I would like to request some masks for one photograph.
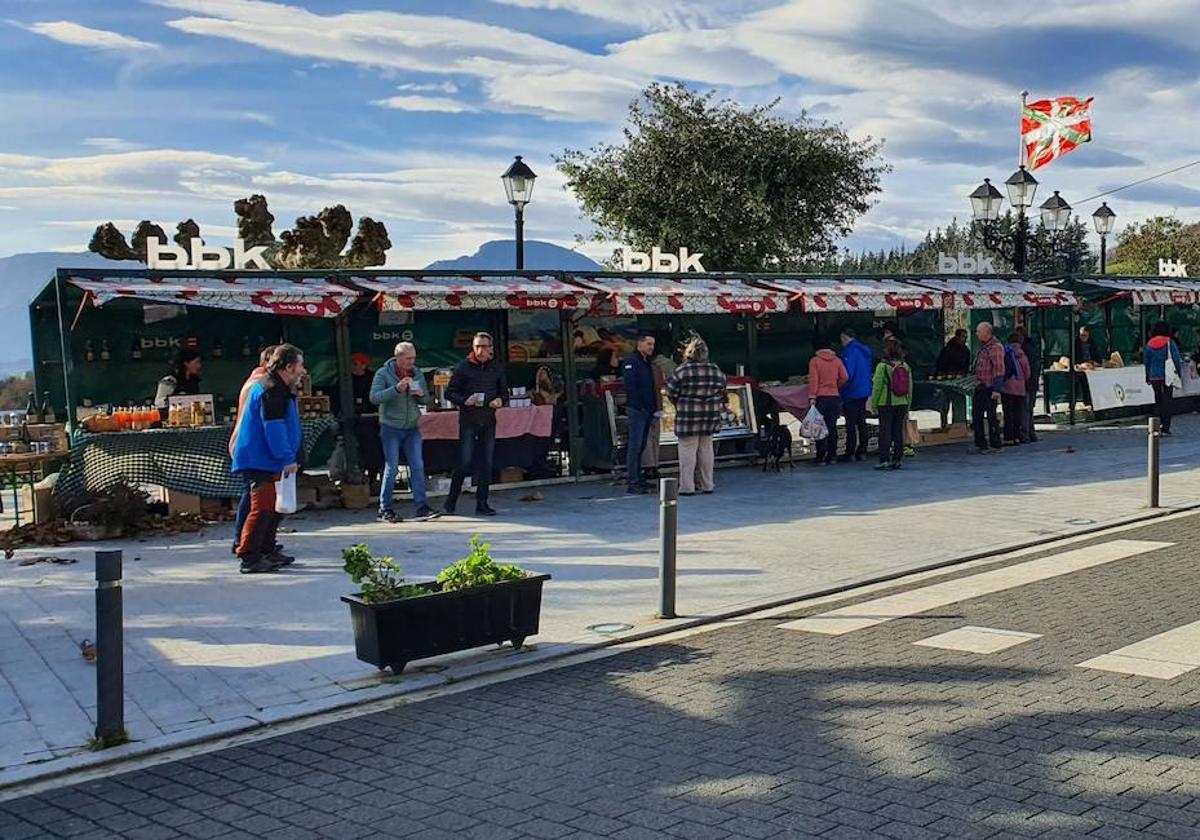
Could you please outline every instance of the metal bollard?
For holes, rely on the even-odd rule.
[[[678,496],[678,480],[674,478],[661,478],[660,483],[660,564],[659,573],[660,595],[660,609],[657,617],[667,619],[676,617],[676,559]]]
[[[95,566],[96,586],[96,653],[97,723],[95,737],[101,747],[123,743],[126,739],[124,716],[123,618],[122,563],[122,551],[96,551]]]
[[[1148,425],[1148,508],[1159,508],[1160,444],[1161,437],[1159,427],[1159,419],[1155,417],[1149,417]]]

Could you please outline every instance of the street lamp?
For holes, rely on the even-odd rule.
[[[972,213],[975,221],[987,223],[994,222],[999,218],[1000,210],[1003,200],[1003,196],[991,183],[990,179],[985,178],[983,184],[969,195],[972,207]]]
[[[1053,233],[1059,233],[1066,230],[1070,222],[1072,208],[1060,195],[1058,190],[1040,206],[1041,219],[1044,226]]]
[[[524,207],[530,201],[536,175],[518,154],[514,161],[501,177],[509,203],[515,207],[516,243],[516,269],[521,271],[524,267],[523,246]]]
[[[1108,206],[1105,201],[1093,214],[1093,220],[1096,231],[1100,237],[1101,242],[1100,259],[1100,274],[1106,274],[1106,244],[1107,236],[1114,230],[1116,214]]]

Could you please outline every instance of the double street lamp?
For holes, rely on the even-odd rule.
[[[536,175],[524,161],[519,154],[510,166],[501,176],[508,200],[515,210],[516,244],[516,270],[524,269],[524,245],[523,240],[524,208],[530,201]]]

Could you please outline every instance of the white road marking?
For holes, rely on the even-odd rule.
[[[999,652],[1029,641],[1041,638],[1041,634],[1037,634],[992,628],[973,626],[966,626],[914,642],[915,645],[933,648],[981,654],[989,654]]]
[[[1142,640],[1107,654],[1079,663],[1078,667],[1143,676],[1159,679],[1171,679],[1200,667],[1200,620]]]
[[[839,635],[874,626],[895,619],[919,614],[934,609],[1124,559],[1171,546],[1174,543],[1136,540],[1116,540],[1109,542],[1073,550],[1011,566],[931,585],[781,624],[781,628],[831,635]]]

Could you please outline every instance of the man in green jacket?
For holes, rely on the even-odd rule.
[[[418,519],[431,519],[438,515],[429,507],[426,492],[422,440],[419,428],[420,410],[427,400],[427,388],[423,374],[416,364],[416,348],[411,342],[400,342],[395,348],[393,359],[383,365],[374,375],[369,396],[370,402],[379,408],[380,434],[385,463],[379,500],[379,520],[395,523],[404,521],[393,509],[392,505],[401,449],[409,466],[410,482]]]

